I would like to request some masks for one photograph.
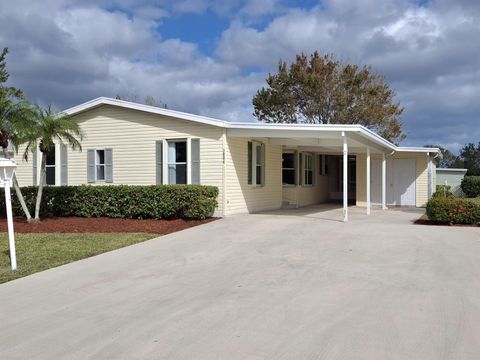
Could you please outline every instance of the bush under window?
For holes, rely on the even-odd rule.
[[[64,186],[52,187],[48,186],[44,188],[40,216],[44,217],[60,217],[69,216],[92,217],[130,218],[147,219],[170,219],[174,218],[195,219],[204,219],[212,216],[217,204],[218,188],[212,186],[194,185],[166,185],[136,186],[122,185],[100,186],[82,185],[80,186]],[[34,208],[37,190],[37,186],[31,186],[21,188],[27,205],[30,209]],[[12,204],[14,215],[19,216],[24,215],[16,196],[12,193]],[[0,210],[3,216],[5,211],[4,194],[0,195]]]

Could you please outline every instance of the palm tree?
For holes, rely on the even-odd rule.
[[[38,147],[42,155],[41,162],[41,167],[40,180],[37,194],[35,210],[35,216],[34,221],[36,222],[40,220],[39,214],[46,171],[46,163],[47,155],[53,151],[55,147],[55,142],[62,144],[67,143],[73,150],[77,149],[81,151],[81,141],[83,138],[83,134],[78,124],[68,114],[62,113],[57,114],[53,111],[51,105],[44,109],[37,105],[32,124],[29,130],[25,133],[25,137],[20,141],[26,144],[24,158],[28,160],[28,154],[35,151]]]
[[[6,69],[6,65],[5,58],[8,52],[8,48],[4,48],[0,55],[0,145],[3,151],[3,156],[8,159],[11,157],[8,148],[10,141],[17,152],[18,150],[19,140],[25,130],[29,128],[33,112],[33,106],[26,100],[22,91],[14,87],[4,86],[8,79],[9,75]],[[13,180],[13,184],[17,197],[26,216],[27,221],[31,222],[31,216],[20,189],[16,176],[14,175]]]

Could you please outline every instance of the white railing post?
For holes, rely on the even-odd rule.
[[[371,160],[370,147],[367,147],[366,169],[366,186],[367,206],[367,215],[370,215],[371,211],[371,189],[370,178],[371,164]]]
[[[17,268],[16,253],[14,236],[13,221],[12,207],[11,203],[10,180],[5,179],[5,198],[7,219],[9,246],[11,265],[12,270],[16,270]]]
[[[344,132],[342,132],[343,140],[343,206],[344,222],[348,222],[348,149],[347,140],[346,136]]]
[[[382,210],[386,210],[387,209],[386,204],[386,157],[384,152],[382,155]]]

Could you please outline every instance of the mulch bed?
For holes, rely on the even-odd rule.
[[[23,217],[14,218],[14,230],[18,233],[116,233],[143,233],[167,234],[216,220],[216,218],[212,218],[204,220],[186,220],[182,219],[164,220],[156,220],[148,219],[144,220],[134,219],[98,218],[65,217],[63,218],[47,218],[37,223],[28,224]],[[7,224],[6,219],[0,219],[0,232],[7,232]]]
[[[427,225],[442,226],[446,226],[465,227],[480,227],[480,224],[459,224],[447,223],[429,220],[419,219],[415,221],[414,220],[414,224],[421,225]]]

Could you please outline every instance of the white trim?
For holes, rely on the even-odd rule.
[[[436,171],[454,172],[460,172],[465,173],[469,170],[468,169],[452,168],[436,168]]]
[[[186,182],[187,184],[191,184],[191,165],[192,167],[191,158],[191,137],[187,137],[186,152],[187,150],[186,158],[187,176]]]
[[[315,137],[315,133],[336,133],[339,138],[341,133],[356,133],[378,145],[393,151],[404,152],[414,152],[439,153],[439,148],[415,147],[400,147],[395,145],[364,126],[356,124],[288,124],[249,122],[233,122],[166,109],[105,97],[100,97],[84,103],[67,109],[63,112],[69,115],[75,115],[102,105],[108,105],[141,111],[153,114],[162,115],[228,129],[227,136],[260,137],[266,137],[285,136],[310,138]]]

